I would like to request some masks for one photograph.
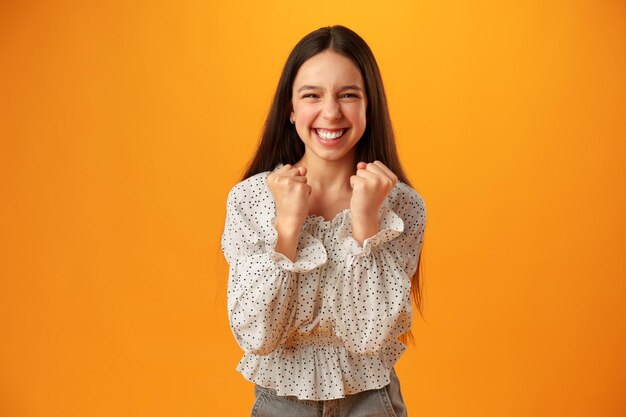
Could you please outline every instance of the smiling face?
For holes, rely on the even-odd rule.
[[[367,98],[363,78],[357,66],[348,58],[329,49],[313,56],[302,64],[295,77],[292,92],[292,108],[291,119],[295,121],[295,128],[305,147],[305,156],[310,162],[312,158],[319,158],[328,161],[346,160],[346,163],[354,163],[355,146],[365,131],[366,123]]]

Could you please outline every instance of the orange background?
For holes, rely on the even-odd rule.
[[[44,1],[0,2],[0,230],[0,415],[8,417],[77,416],[249,416],[254,387],[234,370],[241,353],[228,328],[225,297],[226,265],[219,246],[227,192],[239,178],[254,148],[283,64],[291,48],[306,33],[326,24],[345,24],[362,35],[376,54],[385,80],[401,158],[414,185],[427,202],[428,219],[423,256],[425,320],[415,317],[416,342],[396,365],[411,416],[597,416],[626,416],[625,198],[626,126],[626,3],[622,1],[539,1],[395,2],[367,5],[360,1],[268,1],[261,3],[175,1]]]

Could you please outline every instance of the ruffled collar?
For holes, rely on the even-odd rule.
[[[346,215],[350,210],[350,208],[346,208],[336,214],[333,219],[327,220],[322,216],[313,214],[308,216],[303,223],[303,227],[309,226],[314,224],[320,227],[325,228],[333,227],[343,224]]]

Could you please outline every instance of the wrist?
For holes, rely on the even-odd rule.
[[[379,230],[380,227],[379,216],[377,212],[375,216],[369,215],[352,215],[352,234],[354,239],[362,246],[367,238],[374,236]]]
[[[280,227],[285,232],[294,231],[299,231],[302,224],[302,221],[292,217],[287,216],[283,216],[277,215],[274,222],[277,229]]]
[[[352,225],[361,228],[370,226],[374,227],[374,226],[378,227],[379,225],[380,214],[380,210],[376,210],[375,212],[363,213],[356,212],[351,210]]]
[[[301,227],[301,223],[291,220],[287,219],[277,218],[274,224],[274,226],[279,235],[286,239],[295,239],[299,236]]]
[[[295,262],[296,258],[297,248],[300,235],[300,225],[296,222],[291,222],[280,219],[276,219],[274,226],[277,232],[277,240],[275,248],[275,252],[281,253],[287,257],[290,261]]]

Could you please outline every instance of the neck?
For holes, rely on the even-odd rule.
[[[354,154],[347,155],[342,159],[334,161],[330,161],[315,157],[310,157],[305,153],[301,160],[294,164],[295,167],[305,166],[307,170],[307,183],[317,190],[324,192],[332,192],[351,191],[350,181],[350,177],[356,173],[356,163]]]

